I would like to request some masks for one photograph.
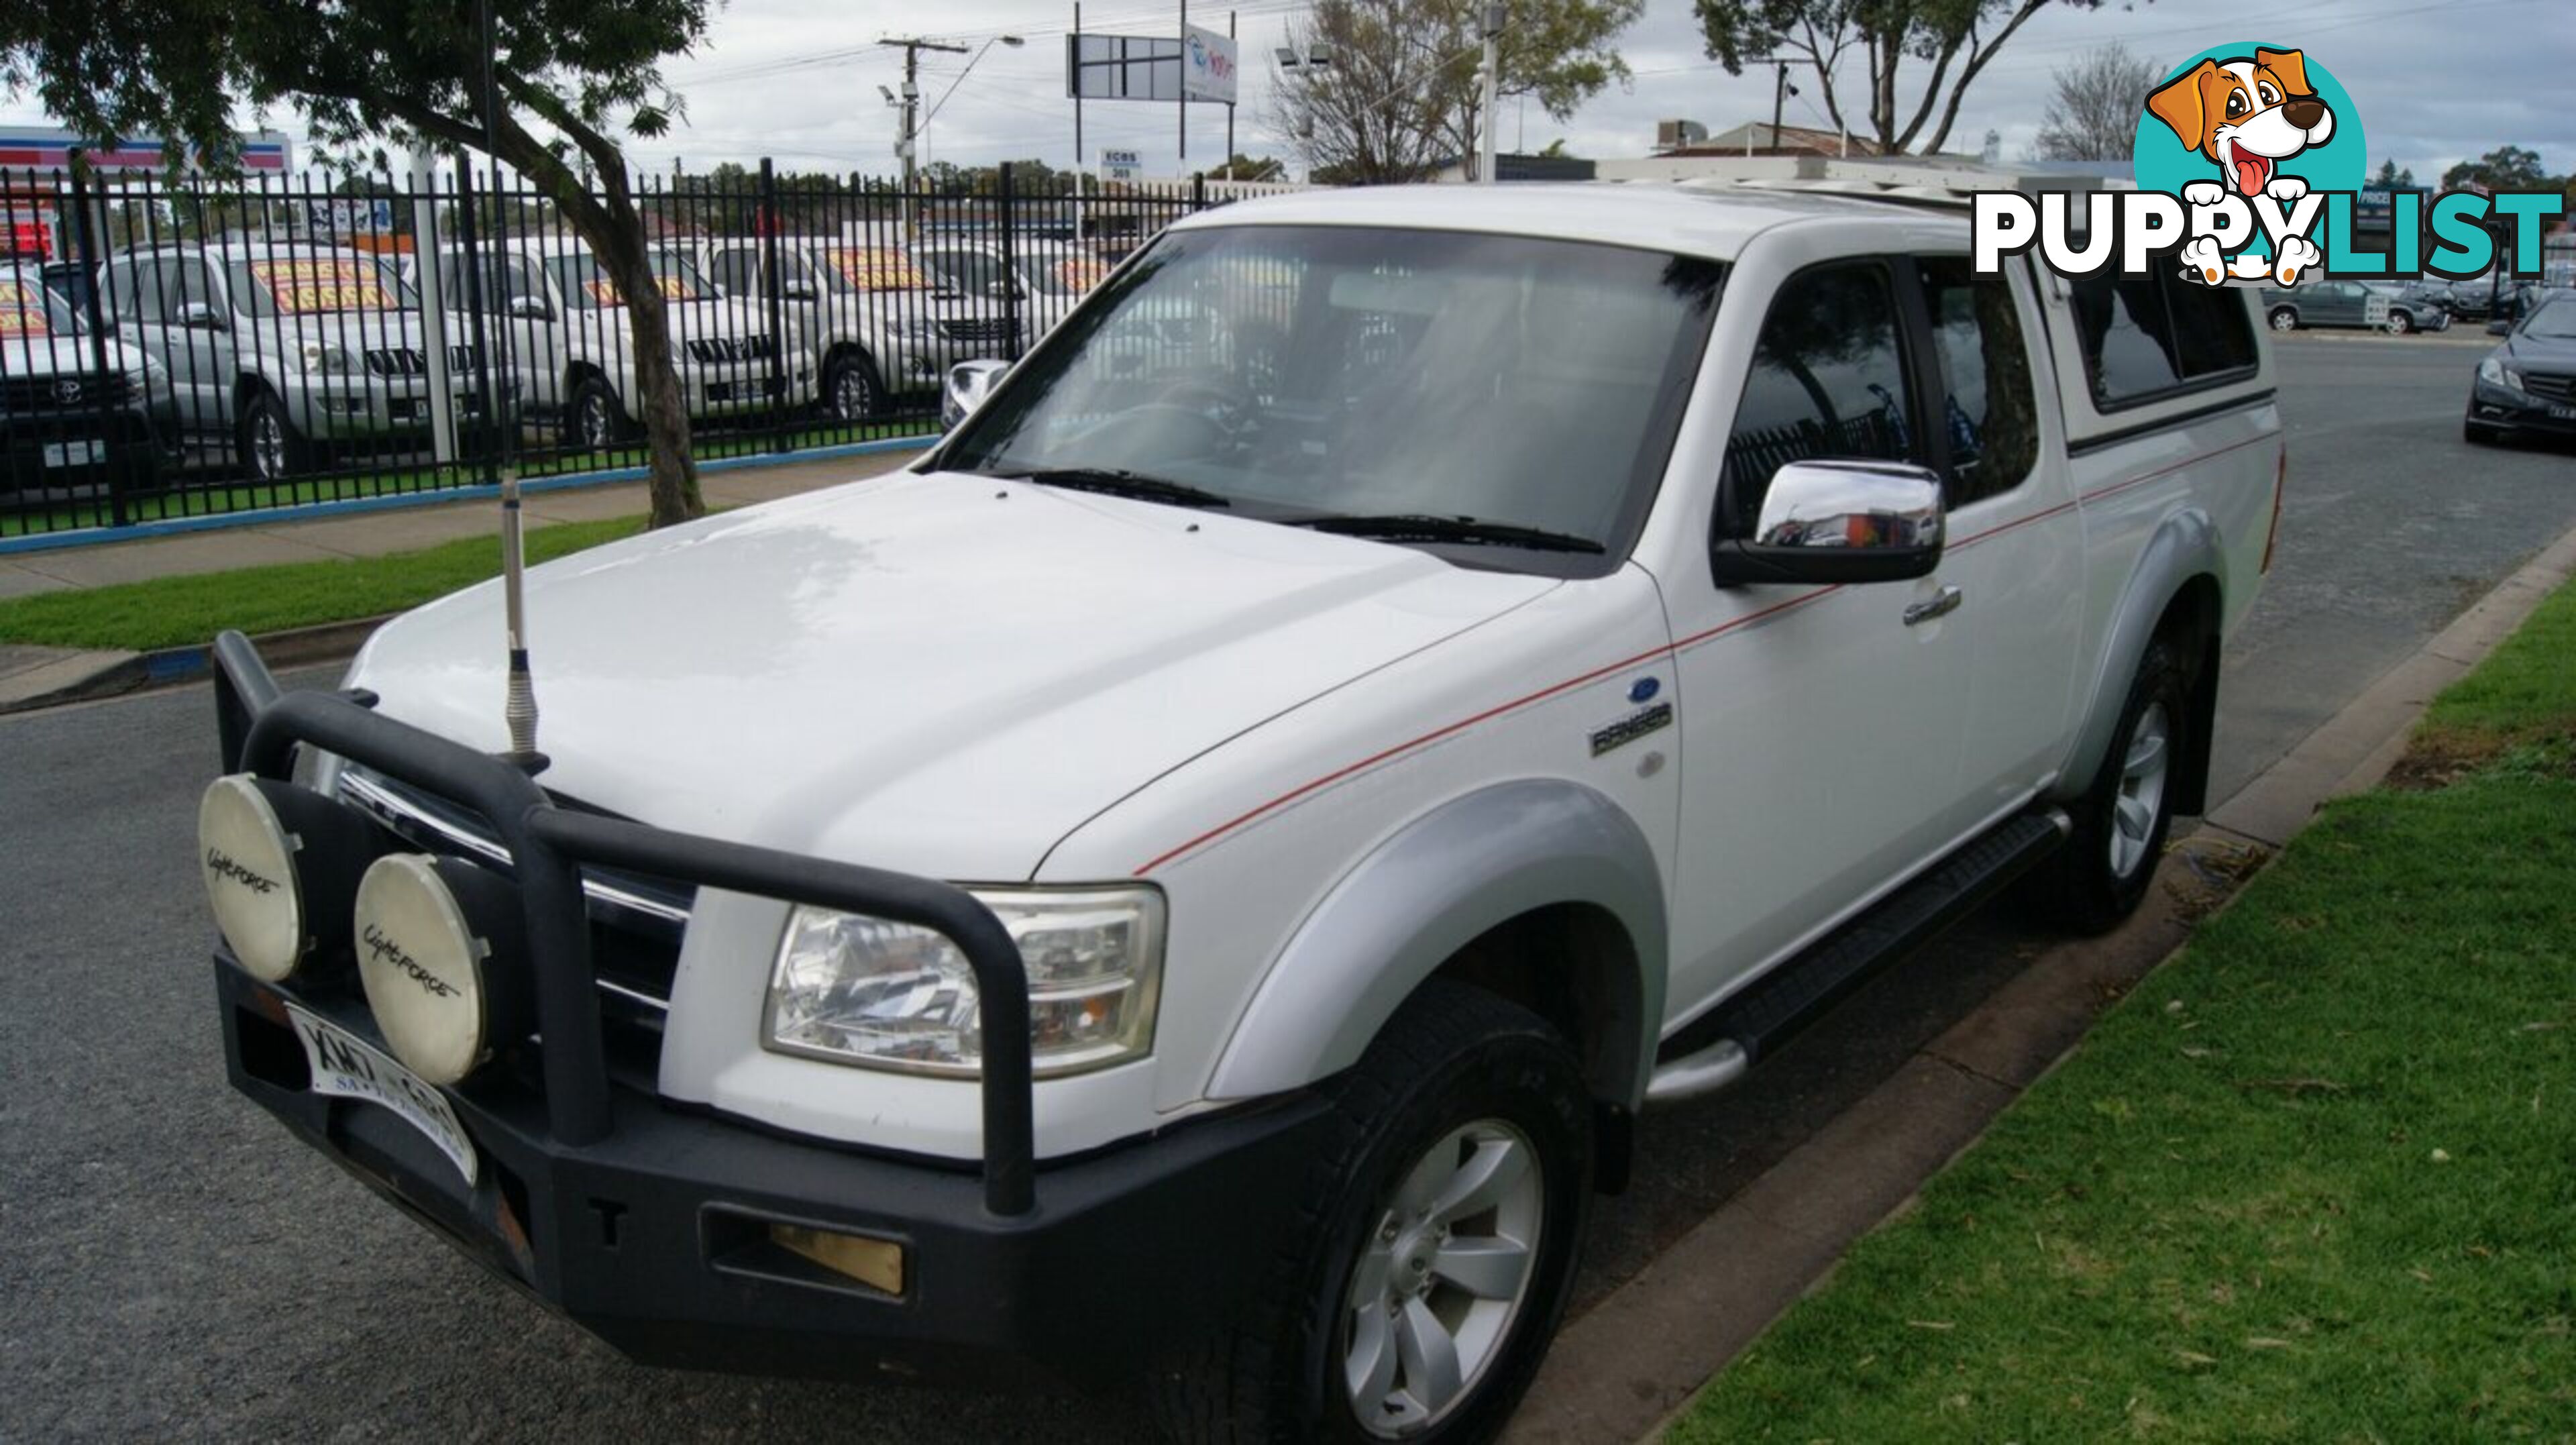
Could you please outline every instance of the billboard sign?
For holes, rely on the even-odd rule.
[[[1141,173],[1141,164],[1138,152],[1131,150],[1105,149],[1101,152],[1101,163],[1104,177],[1109,180],[1130,181],[1137,180]]]
[[[137,174],[168,170],[175,148],[151,137],[129,137],[113,148],[88,146],[71,130],[48,127],[11,127],[0,130],[0,168],[45,170],[68,169],[72,152],[81,151],[96,174]],[[240,166],[250,174],[285,174],[291,167],[291,146],[285,135],[263,130],[241,136]],[[192,172],[200,169],[196,155],[186,152],[181,169]]]
[[[1191,99],[1232,105],[1236,102],[1238,71],[1236,41],[1231,37],[1194,26],[1185,27],[1181,83],[1184,94]]]
[[[312,199],[305,202],[308,229],[312,234],[345,237],[371,233],[382,234],[395,230],[391,198],[343,198]]]

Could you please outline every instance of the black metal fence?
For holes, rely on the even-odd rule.
[[[0,537],[458,487],[489,481],[505,461],[526,478],[642,464],[637,387],[623,294],[548,194],[527,183],[457,167],[414,178],[386,174],[220,182],[0,171],[0,429],[6,429]],[[935,429],[944,373],[956,361],[1017,354],[1125,256],[1175,218],[1253,188],[1191,183],[1078,189],[1061,174],[1027,187],[1009,164],[949,190],[868,179],[779,175],[766,163],[709,177],[635,177],[633,190],[671,327],[674,359],[700,458],[778,452],[924,434]]]

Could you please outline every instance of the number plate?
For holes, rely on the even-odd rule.
[[[103,460],[105,453],[104,443],[98,440],[88,440],[46,444],[43,449],[43,464],[48,467],[93,466]]]
[[[2576,420],[2576,405],[2552,404],[2548,409],[2548,415],[2554,420]]]
[[[479,1156],[453,1108],[441,1093],[381,1051],[334,1024],[290,1005],[288,1010],[311,1067],[314,1092],[375,1103],[390,1110],[424,1134],[454,1164],[469,1187],[476,1182]]]

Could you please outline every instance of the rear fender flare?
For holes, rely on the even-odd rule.
[[[2100,654],[2102,661],[2086,696],[2078,730],[2053,794],[2061,800],[2079,797],[2089,788],[2112,741],[2131,683],[2168,607],[2195,575],[2208,575],[2225,595],[2225,558],[2218,529],[2206,511],[2193,506],[2166,517],[2148,541],[2115,608]]]

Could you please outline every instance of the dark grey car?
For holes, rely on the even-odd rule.
[[[2315,279],[2294,288],[2266,288],[2262,295],[2263,312],[2275,332],[2307,328],[2337,327],[2383,329],[2395,334],[2443,330],[2450,324],[2450,313],[2439,303],[2398,289],[2354,281]],[[2384,310],[2373,303],[2385,302]]]

